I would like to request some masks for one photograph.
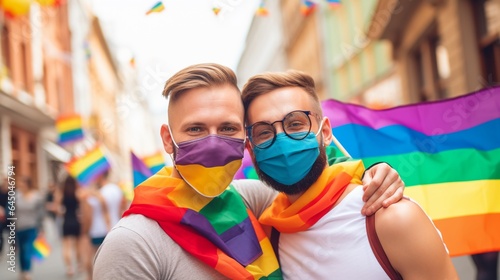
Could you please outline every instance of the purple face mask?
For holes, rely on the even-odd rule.
[[[177,145],[174,140],[174,144],[177,148],[174,162],[177,170],[186,183],[192,187],[199,193],[207,197],[215,197],[219,195],[228,187],[241,164],[244,152],[244,139],[241,139],[217,135],[210,135],[198,139],[181,142]]]

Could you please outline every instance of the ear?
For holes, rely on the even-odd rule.
[[[332,140],[332,131],[330,122],[328,118],[329,117],[324,117],[322,129],[323,141],[324,146],[328,146],[331,144]]]
[[[170,134],[170,130],[168,129],[168,125],[164,124],[161,126],[161,130],[160,133],[165,151],[169,154],[173,154],[174,152],[174,147],[172,139],[172,135]]]

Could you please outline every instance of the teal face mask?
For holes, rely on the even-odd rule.
[[[265,149],[255,148],[253,149],[258,167],[265,173],[279,183],[287,185],[292,185],[298,182],[306,176],[311,169],[314,163],[320,154],[318,142],[314,133],[309,132],[306,138],[299,140],[292,139],[284,133],[277,134],[275,142],[269,147]],[[299,132],[305,134],[308,132]]]

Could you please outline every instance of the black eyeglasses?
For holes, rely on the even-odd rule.
[[[258,122],[246,127],[248,136],[251,143],[256,147],[263,149],[270,147],[275,141],[277,132],[274,124],[280,121],[285,134],[292,139],[297,140],[301,140],[307,137],[311,129],[312,124],[311,122],[310,115],[316,115],[310,111],[295,110],[289,113],[281,120],[276,121],[272,123],[264,122]]]

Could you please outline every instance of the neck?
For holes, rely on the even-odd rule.
[[[293,204],[297,199],[298,201],[299,197],[305,192],[302,192],[298,194],[286,194],[287,197],[290,203]]]

